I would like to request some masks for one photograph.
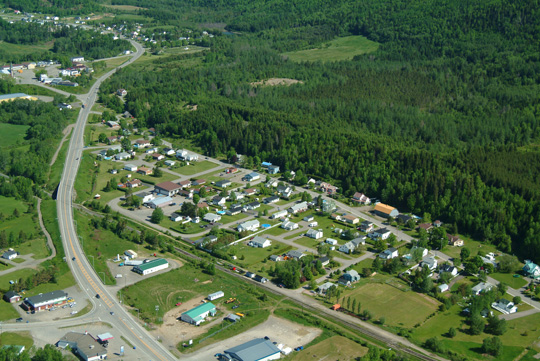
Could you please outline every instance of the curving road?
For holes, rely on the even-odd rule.
[[[97,317],[102,321],[114,325],[115,329],[134,346],[141,357],[145,357],[149,360],[177,360],[174,356],[146,332],[119,303],[116,299],[103,285],[99,277],[94,271],[85,257],[77,236],[73,215],[74,184],[80,163],[80,158],[84,147],[83,138],[85,125],[91,109],[96,101],[98,89],[102,82],[114,74],[116,68],[100,77],[91,88],[88,94],[79,96],[85,106],[80,112],[72,134],[58,191],[57,200],[57,213],[62,241],[68,263],[78,284],[87,295],[93,304],[94,308],[91,312],[91,316]],[[135,42],[131,41],[137,50],[132,58],[119,67],[124,67],[134,62],[144,53],[142,46]]]

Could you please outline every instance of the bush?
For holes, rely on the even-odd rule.
[[[441,341],[436,337],[432,337],[426,341],[424,346],[434,352],[440,353],[444,353],[445,351],[444,346]]]

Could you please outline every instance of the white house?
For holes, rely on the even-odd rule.
[[[126,164],[125,164],[123,169],[127,171],[133,171],[133,172],[137,171],[138,167],[135,165],[128,163]]]
[[[221,220],[221,216],[217,214],[209,213],[207,213],[203,218],[203,220],[210,223],[217,222]]]
[[[257,248],[265,248],[271,246],[271,240],[267,238],[264,238],[259,236],[255,236],[253,239],[248,242],[248,245]]]
[[[245,231],[256,231],[260,226],[260,222],[257,220],[251,220],[244,222],[237,226],[237,230],[240,232]]]
[[[385,240],[391,235],[391,232],[385,228],[380,228],[371,232],[369,235],[370,238],[376,240],[378,239]]]
[[[491,307],[499,311],[504,314],[509,314],[518,312],[517,311],[517,306],[512,302],[506,299],[500,299],[496,302],[492,303]]]
[[[286,210],[282,210],[275,213],[270,216],[270,219],[275,219],[285,217],[289,214],[288,213]]]
[[[392,259],[398,257],[399,255],[398,251],[396,248],[392,247],[384,251],[379,254],[379,258],[386,260]]]
[[[288,209],[289,214],[290,213],[295,214],[306,211],[308,209],[308,205],[306,201],[295,204]]]
[[[17,258],[18,254],[18,252],[10,250],[7,251],[2,254],[2,258],[9,260],[11,260]]]
[[[284,221],[281,225],[280,227],[289,231],[294,230],[299,228],[298,224],[293,222],[288,221]]]
[[[476,296],[483,292],[486,292],[490,290],[494,287],[491,283],[487,282],[481,282],[476,285],[477,286],[472,287],[471,292],[472,290],[472,294]]]
[[[182,221],[184,217],[180,214],[175,212],[170,215],[170,219],[171,221],[176,222]]]
[[[323,232],[322,230],[310,229],[306,232],[306,236],[310,238],[317,239],[322,238],[323,236]]]
[[[334,246],[338,244],[338,241],[334,239],[330,238],[327,238],[325,241],[325,243],[332,245],[334,245]]]

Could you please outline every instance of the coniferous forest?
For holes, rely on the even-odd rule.
[[[208,51],[188,56],[191,66],[183,66],[186,56],[163,58],[121,71],[103,86],[102,93],[107,94],[120,87],[130,89],[125,107],[137,117],[140,126],[155,127],[162,135],[193,139],[209,155],[224,154],[231,150],[335,183],[347,195],[360,191],[407,211],[422,215],[425,211],[447,223],[455,223],[460,232],[496,245],[502,250],[540,261],[540,185],[539,123],[540,101],[539,1],[443,2],[417,1],[274,1],[185,1],[177,3],[128,0],[121,3],[146,7],[139,12],[165,23],[206,21],[226,24],[225,29],[231,32],[215,37]],[[283,52],[318,46],[331,39],[348,35],[361,35],[381,44],[376,52],[358,56],[349,61],[296,63],[290,60]],[[303,82],[287,87],[255,87],[250,83],[274,77],[297,79]],[[164,18],[158,18],[163,7],[178,6]],[[185,104],[197,104],[197,111],[189,111]]]

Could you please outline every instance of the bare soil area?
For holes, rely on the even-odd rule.
[[[303,81],[298,80],[294,79],[284,78],[270,78],[270,79],[257,82],[252,82],[251,85],[254,86],[282,86],[280,85],[288,86],[299,83],[303,85]]]

